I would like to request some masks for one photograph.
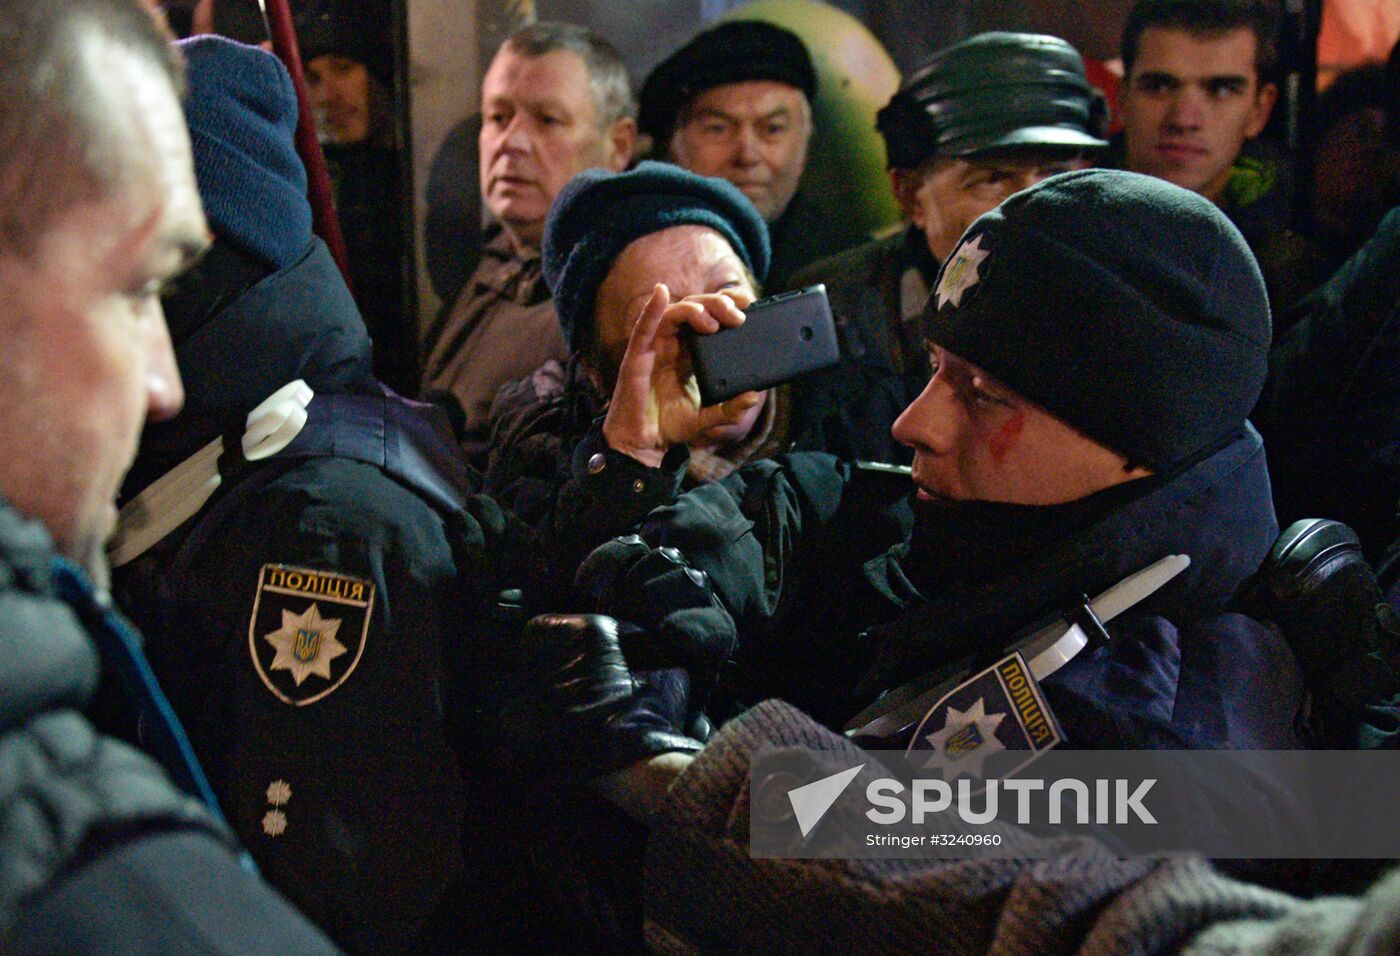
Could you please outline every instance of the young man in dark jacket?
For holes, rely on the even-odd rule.
[[[0,951],[8,953],[330,953],[334,949],[310,924],[245,869],[187,739],[150,672],[134,629],[114,611],[106,593],[103,545],[115,521],[114,500],[144,419],[166,419],[179,410],[183,397],[157,290],[208,244],[177,95],[182,69],[148,11],[134,0],[61,0],[40,4],[3,0],[0,10],[6,53],[0,72],[0,322],[0,636]],[[142,742],[161,763],[94,730],[83,715],[100,682],[141,715]]]

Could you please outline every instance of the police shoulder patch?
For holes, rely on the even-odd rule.
[[[356,668],[365,650],[376,592],[372,581],[336,573],[279,564],[266,564],[261,568],[249,627],[249,647],[253,665],[263,683],[281,702],[301,707],[323,699],[339,688]]]
[[[936,770],[949,782],[963,775],[979,780],[1011,775],[1065,739],[1040,687],[1020,653],[1015,650],[991,666],[960,683],[937,701],[923,717],[906,751],[921,769]]]

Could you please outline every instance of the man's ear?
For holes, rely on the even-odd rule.
[[[1245,130],[1247,138],[1252,138],[1260,134],[1266,126],[1273,107],[1277,99],[1278,91],[1277,85],[1273,83],[1263,83],[1258,88],[1253,114]]]
[[[891,190],[906,219],[922,228],[924,217],[923,203],[918,194],[922,181],[922,175],[918,170],[895,168],[888,170]]]
[[[622,172],[631,164],[635,150],[638,132],[635,118],[623,117],[616,121],[606,133],[607,153],[607,166],[615,172]]]

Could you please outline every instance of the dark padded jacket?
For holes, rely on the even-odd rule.
[[[334,950],[318,932],[266,886],[239,866],[237,850],[226,829],[195,799],[178,790],[154,760],[126,744],[98,733],[82,714],[99,683],[99,659],[90,627],[101,626],[113,614],[99,595],[84,587],[69,601],[56,591],[57,561],[47,533],[0,498],[0,951],[9,954],[241,954],[330,953]]]

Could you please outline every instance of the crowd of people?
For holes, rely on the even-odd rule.
[[[1400,880],[1383,860],[1343,867],[1120,856],[1089,844],[1053,860],[772,860],[750,854],[754,755],[777,748],[905,750],[920,723],[891,717],[910,694],[992,665],[1070,607],[1175,554],[1190,564],[1032,681],[1066,748],[1085,750],[1389,750],[1400,740],[1400,207],[1400,101],[1400,59],[1337,80],[1321,140],[1344,169],[1319,169],[1316,218],[1296,216],[1286,155],[1261,139],[1279,94],[1278,9],[1259,0],[1137,0],[1122,30],[1123,82],[1112,112],[1072,45],[1054,36],[990,31],[932,52],[875,117],[902,223],[877,238],[850,228],[841,197],[803,189],[820,75],[800,38],[774,23],[734,19],[701,31],[633,88],[617,50],[586,27],[539,21],[505,39],[483,77],[478,170],[487,223],[477,264],[414,344],[403,340],[403,248],[373,184],[398,162],[390,64],[368,6],[303,20],[301,57],[349,246],[353,292],[313,225],[292,75],[255,37],[261,16],[226,0],[196,7],[207,28],[180,42],[143,0],[0,0],[0,560],[0,953],[461,953],[488,950],[1372,954],[1400,952]],[[695,382],[692,341],[740,326],[757,299],[824,284],[840,350],[834,366],[705,406]],[[1271,812],[1293,796],[1283,779],[1262,782]]]

